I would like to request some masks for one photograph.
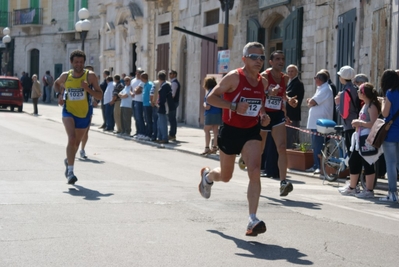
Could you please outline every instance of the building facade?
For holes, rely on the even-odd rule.
[[[11,28],[12,47],[8,47],[7,52],[13,60],[12,72],[19,74],[24,71],[41,76],[48,70],[57,75],[70,68],[69,57],[70,52],[81,47],[80,34],[73,28],[78,19],[78,10],[83,7],[89,9],[91,26],[85,41],[85,51],[87,55],[87,64],[93,65],[97,74],[101,74],[103,69],[108,69],[114,74],[129,73],[140,67],[149,74],[150,79],[154,80],[158,71],[175,69],[182,86],[178,111],[178,120],[192,126],[199,127],[203,125],[203,109],[202,104],[204,93],[202,82],[206,75],[218,73],[218,51],[227,43],[229,51],[228,71],[242,66],[242,49],[248,41],[258,41],[264,44],[267,57],[274,50],[283,50],[286,55],[286,64],[297,64],[305,89],[305,98],[312,96],[316,88],[313,78],[316,72],[323,68],[329,70],[333,82],[337,84],[336,73],[342,65],[351,65],[357,73],[364,73],[370,77],[370,81],[379,87],[379,80],[383,71],[389,68],[399,68],[399,45],[397,39],[399,18],[397,0],[247,0],[112,0],[25,0],[11,1],[0,0],[0,29],[7,27]],[[302,112],[302,125],[305,126],[308,110],[304,102]],[[225,28],[229,30],[229,42],[223,42]],[[5,45],[0,43],[0,54],[6,54]],[[228,14],[221,7],[222,2],[229,5]],[[2,62],[2,68],[10,68],[10,62]],[[231,27],[225,27],[227,20]],[[266,60],[265,68],[269,67]]]

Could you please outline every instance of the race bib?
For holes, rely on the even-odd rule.
[[[240,100],[240,102],[246,102],[250,105],[249,106],[246,112],[246,113],[239,115],[254,117],[258,116],[260,110],[262,106],[262,100],[258,98],[249,98],[241,97]]]
[[[278,96],[268,96],[265,103],[265,107],[270,109],[277,110],[281,110],[282,101],[282,97]]]
[[[84,90],[81,88],[77,89],[69,88],[67,94],[67,99],[70,101],[80,101],[85,99]]]

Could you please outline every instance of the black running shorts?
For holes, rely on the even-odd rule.
[[[247,141],[252,140],[257,140],[261,141],[262,139],[260,135],[260,125],[258,124],[253,127],[249,128],[239,128],[228,125],[223,123],[219,130],[218,143],[219,149],[228,155],[240,154],[243,147]]]

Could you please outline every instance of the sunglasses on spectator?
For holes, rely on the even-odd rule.
[[[265,61],[266,57],[265,55],[255,54],[248,54],[250,55],[245,55],[244,57],[252,59],[250,60],[255,60],[253,61],[260,59],[258,60]]]

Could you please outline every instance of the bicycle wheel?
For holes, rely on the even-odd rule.
[[[324,147],[322,152],[321,165],[325,179],[331,182],[335,181],[338,177],[340,166],[340,161],[339,144],[336,140],[332,139],[328,140]]]

